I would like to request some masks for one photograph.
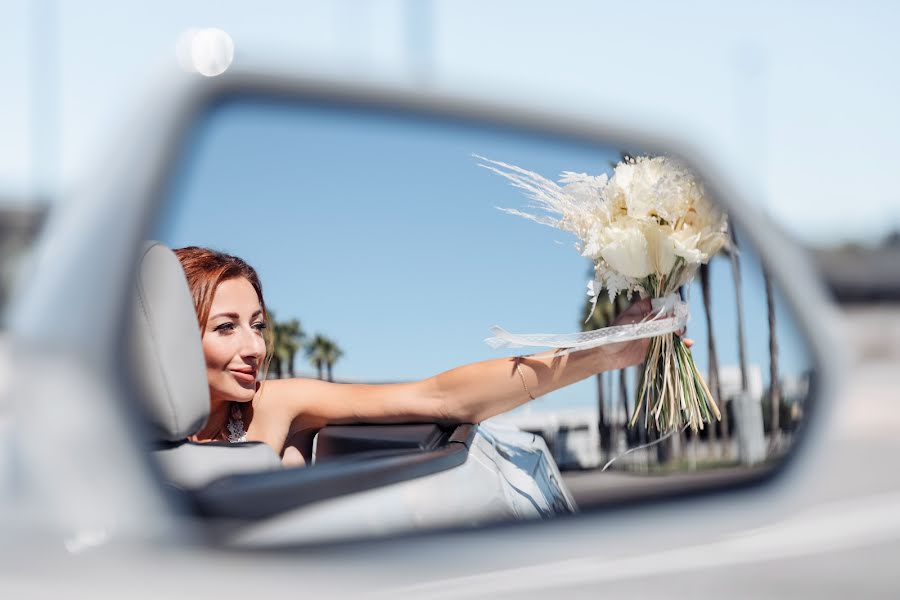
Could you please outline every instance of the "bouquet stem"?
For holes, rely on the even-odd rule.
[[[693,431],[702,430],[712,419],[721,420],[721,413],[706,383],[697,368],[690,351],[680,336],[672,333],[652,338],[645,361],[634,411],[628,426],[634,427],[643,412],[645,426],[649,428],[652,423],[658,431],[665,432],[690,426]]]

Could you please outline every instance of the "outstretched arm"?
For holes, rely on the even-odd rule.
[[[434,377],[435,383],[447,412],[453,419],[469,422],[477,422],[512,409],[532,399],[549,393],[603,371],[619,369],[639,363],[646,353],[649,339],[608,345],[560,355],[553,351],[517,358],[496,359],[458,367]],[[634,304],[615,321],[616,326],[636,322],[648,314],[650,307],[649,301],[641,301]]]
[[[279,414],[278,422],[284,423],[284,436],[295,419],[304,428],[319,428],[325,425],[356,422],[387,423],[434,421],[446,424],[477,422],[512,409],[534,398],[551,392],[600,372],[622,368],[639,363],[647,352],[648,340],[637,340],[554,356],[555,350],[526,357],[493,359],[461,366],[421,381],[398,384],[337,384],[314,380],[296,379],[266,381],[261,388],[260,401],[272,409],[264,411],[270,415]],[[634,323],[644,317],[650,310],[649,301],[642,300],[634,304],[616,320],[616,324]]]

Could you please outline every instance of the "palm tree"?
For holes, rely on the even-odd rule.
[[[611,448],[610,439],[610,428],[605,408],[605,378],[602,372],[595,375],[597,390],[598,418],[598,430],[601,454],[605,457],[609,453]]]
[[[294,357],[302,345],[305,335],[298,319],[291,319],[285,322],[278,322],[273,311],[268,310],[268,329],[270,333],[268,337],[269,351],[271,356],[270,365],[271,370],[278,379],[284,377],[286,370],[288,377],[294,377]]]
[[[717,350],[713,326],[711,300],[710,262],[700,266],[700,280],[705,312],[708,336],[708,380],[710,391],[712,392],[714,401],[719,404],[722,416],[722,428],[723,446],[727,448],[729,441],[729,427],[727,411],[722,400],[721,391]],[[716,426],[712,422],[709,431],[709,442],[714,454],[716,453]]]
[[[749,389],[748,378],[748,370],[743,315],[742,291],[738,245],[735,230],[731,227],[730,234],[730,243],[727,249],[729,255],[734,285],[736,308],[736,327],[739,355],[739,366],[741,382],[741,394],[745,397]],[[723,437],[729,438],[730,433],[729,428],[730,424],[726,417],[723,421]],[[726,458],[730,459],[730,444],[726,449]],[[722,413],[727,414],[724,406]]]
[[[602,292],[598,299],[596,307],[592,313],[592,306],[590,300],[584,303],[580,320],[581,331],[589,331],[605,327],[611,324],[613,307],[608,295]],[[605,456],[609,454],[614,446],[611,443],[611,435],[613,427],[608,418],[605,405],[605,377],[603,372],[596,374],[598,413],[598,426],[601,448],[601,453]],[[588,275],[592,277],[595,273],[592,266]]]
[[[269,373],[280,379],[283,375],[283,363],[282,358],[284,355],[283,342],[280,325],[276,319],[274,311],[267,309],[267,337],[266,335],[267,350],[270,357],[269,362]]]
[[[305,349],[306,355],[310,362],[317,370],[317,376],[319,380],[323,379],[324,371],[328,349],[329,340],[324,336],[320,334],[316,334],[308,343]]]
[[[741,278],[738,247],[735,230],[732,227],[730,231],[731,237],[731,243],[728,251],[731,262],[734,285],[736,304],[737,336],[738,337],[739,357],[741,380],[741,388],[744,393],[749,389],[745,338],[744,331]]]
[[[776,321],[774,300],[770,278],[767,269],[763,268],[763,274],[766,296],[768,317],[770,364],[770,376],[769,395],[771,414],[770,432],[772,444],[777,446],[780,436],[780,408],[781,400],[778,361],[778,348],[776,334]]]
[[[306,336],[298,319],[295,318],[279,324],[282,341],[282,349],[287,368],[288,377],[295,378],[295,369],[294,364],[296,354],[302,346]]]
[[[318,333],[309,343],[306,348],[306,353],[312,365],[316,367],[319,379],[323,379],[323,371],[327,371],[327,381],[333,381],[332,373],[333,365],[343,356],[343,352],[334,341]]]
[[[327,378],[329,382],[333,381],[332,372],[333,366],[344,354],[337,344],[332,341],[328,348],[328,352],[326,356],[326,362]]]
[[[619,381],[619,398],[624,417],[623,432],[627,441],[627,445],[633,445],[634,441],[634,432],[630,431],[627,425],[629,416],[628,412],[628,394],[627,369],[621,369],[618,371]],[[610,324],[623,312],[629,307],[630,301],[623,295],[618,295],[616,305],[613,307],[615,311],[610,313],[608,321]]]
[[[680,459],[687,457],[688,461],[688,468],[692,471],[696,470],[696,461],[699,443],[699,432],[692,429],[687,434],[683,429],[669,439],[669,444],[671,448],[671,457],[677,456]],[[686,302],[688,289],[683,285],[678,288],[677,292],[679,297],[682,302]],[[690,447],[688,447],[688,439],[690,442]]]
[[[619,381],[619,398],[624,416],[623,431],[627,441],[627,445],[633,445],[633,440],[628,429],[628,396],[627,373],[627,369],[621,369],[618,371]]]

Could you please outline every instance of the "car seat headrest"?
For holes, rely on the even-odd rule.
[[[144,245],[138,262],[130,339],[130,346],[136,379],[142,390],[143,403],[157,440],[178,441],[196,433],[202,428],[209,416],[209,392],[198,321],[184,271],[174,252],[158,242],[149,242]]]

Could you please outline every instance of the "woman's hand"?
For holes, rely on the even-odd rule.
[[[648,297],[634,302],[613,321],[612,326],[617,326],[637,323],[650,316],[652,309],[651,301]]]
[[[613,365],[612,369],[619,369],[639,364],[644,360],[649,346],[650,338],[641,339],[605,346],[607,354]],[[650,298],[644,298],[633,303],[615,319],[612,325],[617,326],[637,323],[649,317],[653,313]],[[684,343],[689,349],[693,344],[693,340],[685,338]],[[684,328],[676,334],[680,336],[684,334]]]
[[[650,338],[645,338],[636,340],[607,345],[601,347],[605,354],[608,362],[606,369],[611,370],[624,368],[638,364],[645,358],[649,346]],[[617,326],[637,323],[648,317],[652,313],[651,300],[647,298],[634,302],[613,321],[612,326]]]

